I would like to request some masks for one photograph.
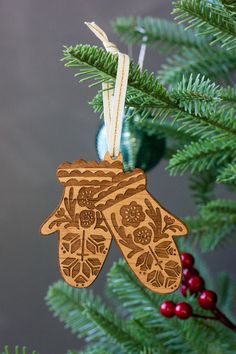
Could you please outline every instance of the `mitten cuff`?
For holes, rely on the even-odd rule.
[[[146,178],[143,171],[140,169],[135,169],[134,171],[125,173],[123,172],[113,177],[111,185],[94,195],[94,198],[96,201],[95,205],[97,209],[102,211],[115,205],[116,204],[120,203],[124,200],[138,193],[146,188]]]

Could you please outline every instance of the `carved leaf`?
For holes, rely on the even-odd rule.
[[[88,240],[86,243],[86,246],[89,251],[94,254],[96,253],[96,249],[95,245]]]
[[[69,233],[67,234],[63,237],[63,240],[67,241],[71,241],[72,240],[79,235],[76,233]]]
[[[163,258],[168,258],[173,252],[173,248],[169,246],[172,244],[172,241],[163,241],[155,246],[155,252],[158,257]]]
[[[156,287],[160,287],[163,286],[165,279],[165,278],[161,271],[155,271],[155,270],[150,273],[149,273],[147,277],[147,281],[152,283],[152,285]]]
[[[98,243],[105,241],[105,238],[101,235],[91,235],[91,238],[97,242]]]
[[[179,276],[181,272],[181,267],[177,262],[173,261],[168,261],[165,266],[165,271],[169,276],[174,277],[175,277],[175,278]]]
[[[142,254],[137,258],[136,266],[138,266],[144,263],[146,256],[146,252]]]
[[[75,277],[80,271],[81,263],[79,262],[77,262],[73,268],[72,271],[72,277]]]
[[[155,270],[151,272],[150,272],[147,277],[147,281],[149,282],[155,277],[156,271]]]
[[[136,264],[137,267],[141,265],[140,269],[143,271],[150,270],[152,266],[153,260],[153,258],[150,252],[144,252],[144,253],[140,255],[137,259]]]
[[[90,276],[90,270],[89,266],[85,263],[83,263],[82,271],[87,278]]]

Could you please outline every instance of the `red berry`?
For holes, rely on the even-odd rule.
[[[189,282],[188,281],[192,276],[199,275],[199,273],[197,269],[195,268],[184,268],[183,271],[183,282],[185,283]]]
[[[204,309],[210,310],[215,308],[216,303],[217,301],[217,297],[216,293],[210,290],[204,290],[201,294],[198,300],[200,306]]]
[[[188,296],[187,295],[187,293],[188,287],[186,285],[182,285],[181,288],[181,292],[184,297]]]
[[[177,304],[175,308],[175,315],[179,318],[184,320],[187,319],[192,316],[192,306],[187,303],[184,302]]]
[[[192,267],[194,263],[194,257],[189,253],[183,253],[182,252],[181,257],[183,268],[192,268]]]
[[[191,268],[192,277],[194,275],[199,275],[199,271],[195,268]]]
[[[166,301],[162,303],[160,307],[160,311],[163,316],[168,317],[173,317],[175,314],[175,304],[171,301]]]
[[[188,268],[184,268],[183,271],[183,281],[186,282],[190,279],[191,275],[192,277],[191,270]]]
[[[204,281],[200,276],[196,275],[197,276],[192,276],[188,281],[188,286],[191,292],[193,293],[197,293],[202,290],[203,290],[204,286]]]

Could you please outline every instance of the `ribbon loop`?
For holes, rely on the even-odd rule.
[[[119,52],[119,51],[115,44],[109,41],[107,36],[105,32],[98,26],[93,22],[90,23],[86,22],[85,23],[90,29],[102,42],[104,46],[107,51],[114,55],[118,55],[118,65],[115,85],[114,92],[112,87],[110,83],[105,82],[102,84],[103,92],[104,119],[106,130],[108,146],[108,151],[111,157],[116,157],[119,155],[120,149],[120,144],[122,128],[123,113],[125,104],[125,98],[127,89],[129,70],[129,66],[130,60],[128,55]]]

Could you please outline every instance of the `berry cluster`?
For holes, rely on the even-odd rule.
[[[173,301],[167,301],[163,302],[160,308],[161,314],[166,317],[171,317],[176,316],[180,319],[185,320],[191,317],[200,318],[207,320],[214,320],[218,321],[225,326],[236,333],[236,325],[223,313],[216,307],[217,299],[216,293],[210,290],[205,290],[205,283],[203,278],[199,275],[199,271],[194,267],[194,257],[189,253],[183,253],[181,257],[183,268],[183,275],[181,291],[182,295],[186,298],[188,291],[189,293],[198,297],[198,302],[199,306],[205,310],[211,311],[213,316],[197,314],[193,312],[192,306],[186,302],[182,302],[176,305]]]
[[[181,291],[182,295],[185,296],[187,295],[187,291],[189,290],[191,294],[195,294],[196,296],[200,293],[198,300],[199,305],[204,309],[208,310],[212,310],[215,308],[217,300],[217,296],[215,292],[205,289],[205,283],[203,278],[199,275],[199,271],[194,267],[194,257],[189,253],[182,253],[181,257],[183,268],[183,277]]]
[[[160,308],[160,311],[163,316],[168,317],[172,317],[175,315],[179,318],[184,320],[192,316],[192,306],[185,302],[182,302],[176,305],[174,302],[170,301],[166,301],[164,302],[163,302]]]
[[[199,272],[194,266],[194,257],[189,253],[182,253],[181,257],[183,268],[183,276],[181,290],[182,295],[186,298],[188,290],[192,294],[198,295],[198,303],[202,309],[214,311],[216,307],[217,297],[216,293],[210,290],[205,290],[205,283],[203,279],[199,274]],[[205,317],[193,313],[192,306],[186,302],[182,302],[177,304],[171,301],[166,301],[161,304],[160,310],[161,314],[166,317],[173,317],[174,315],[183,320],[185,320],[192,316],[197,317]]]
[[[199,271],[194,267],[194,257],[189,253],[183,253],[181,257],[183,268],[183,275],[181,291],[182,295],[186,297],[188,292],[198,298],[198,303],[201,308],[212,312],[213,316],[197,314],[193,312],[192,306],[186,302],[183,302],[176,304],[172,301],[166,301],[161,304],[160,311],[163,316],[167,317],[171,317],[176,316],[180,319],[185,320],[191,317],[199,318],[207,320],[214,320],[218,321],[232,331],[236,332],[236,325],[223,313],[216,307],[217,299],[216,293],[210,290],[205,290],[205,283],[203,278],[199,275]]]

